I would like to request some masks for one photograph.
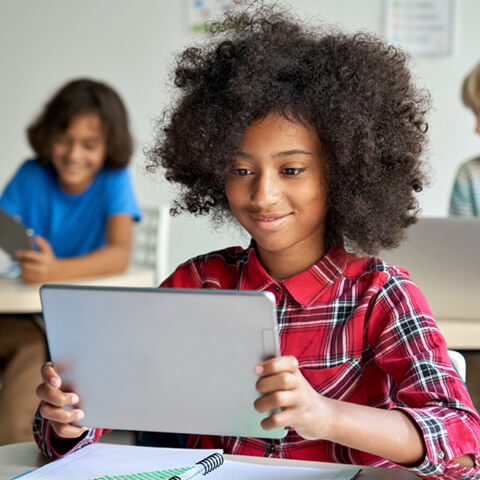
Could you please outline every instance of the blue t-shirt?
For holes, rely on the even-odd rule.
[[[115,170],[107,168],[100,170],[87,190],[79,194],[68,194],[60,187],[55,170],[51,165],[44,165],[36,160],[27,160],[19,169],[7,186],[0,198],[0,207],[10,215],[19,217],[22,223],[49,241],[56,256],[60,258],[72,257],[85,254],[106,245],[106,227],[108,219],[117,214],[131,215],[137,222],[140,218],[140,213],[129,173],[126,169]]]

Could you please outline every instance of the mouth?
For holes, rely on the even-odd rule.
[[[73,173],[81,172],[84,169],[83,166],[82,166],[78,164],[72,164],[64,163],[62,167],[63,171]]]
[[[257,227],[266,230],[274,230],[279,228],[283,226],[288,220],[292,213],[287,213],[285,214],[271,214],[253,215],[251,218]]]

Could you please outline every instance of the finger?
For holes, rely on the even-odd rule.
[[[266,430],[270,430],[281,427],[287,427],[293,425],[293,419],[291,409],[286,409],[281,411],[276,412],[266,418],[262,420],[261,424],[262,428]]]
[[[41,373],[43,381],[47,383],[54,388],[60,388],[62,383],[61,377],[57,372],[52,362],[45,362],[41,368]]]
[[[22,258],[25,252],[27,252],[27,250],[16,250],[15,253],[15,255],[18,261],[20,261]]]
[[[39,411],[41,415],[46,419],[60,423],[66,424],[78,421],[84,418],[85,414],[83,410],[79,409],[74,409],[57,407],[53,405],[46,403],[41,404]]]
[[[39,284],[44,282],[43,277],[42,275],[37,273],[27,272],[22,271],[22,279],[25,283],[32,284]]]
[[[50,252],[53,250],[52,249],[49,243],[46,239],[39,235],[36,235],[34,238],[36,244],[41,252]]]
[[[254,372],[259,376],[263,376],[272,375],[284,371],[295,372],[298,368],[298,360],[293,356],[279,356],[281,357],[276,357],[259,364],[255,367]]]
[[[69,424],[58,423],[54,421],[50,421],[51,425],[56,434],[60,437],[65,438],[76,438],[82,435],[87,429],[85,428]]]
[[[255,400],[254,405],[255,410],[260,413],[263,413],[267,411],[278,409],[288,408],[296,405],[296,396],[293,392],[289,391],[278,391],[265,395]]]
[[[20,262],[20,266],[22,270],[22,274],[26,276],[31,275],[35,275],[42,274],[46,269],[43,263],[37,262],[39,263]]]
[[[258,392],[263,394],[270,393],[275,391],[284,390],[293,390],[299,386],[299,379],[297,374],[289,371],[283,371],[273,375],[262,377],[258,380],[256,384],[256,388]]]
[[[36,394],[39,399],[44,402],[55,407],[70,407],[79,404],[79,397],[76,393],[70,392],[63,392],[57,388],[53,388],[46,383],[41,383],[36,389]]]
[[[32,250],[21,250],[23,251],[18,251],[17,256],[17,257],[20,262],[27,262],[32,263],[40,261],[42,257],[42,253]]]

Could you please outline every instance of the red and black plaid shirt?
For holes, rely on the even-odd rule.
[[[332,398],[385,409],[400,409],[411,415],[423,434],[428,453],[420,466],[409,469],[418,475],[446,479],[472,479],[480,477],[480,419],[462,382],[449,360],[444,338],[440,333],[424,297],[405,271],[370,257],[359,258],[340,248],[330,250],[322,259],[305,271],[281,282],[274,281],[260,263],[252,245],[246,250],[236,247],[198,257],[182,265],[161,286],[179,288],[231,289],[270,291],[276,296],[282,355],[295,355],[304,376],[319,393]],[[248,438],[190,436],[189,446],[203,448],[223,448],[226,453],[392,467],[397,465],[376,456],[327,441],[304,440],[290,428],[287,436],[279,440]],[[46,455],[58,455],[49,439],[50,427],[38,414],[34,428],[37,441]],[[103,429],[92,429],[73,450],[93,442],[103,433]],[[472,454],[476,463],[474,468],[461,467],[454,459],[466,454]]]

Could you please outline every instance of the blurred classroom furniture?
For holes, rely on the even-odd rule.
[[[223,224],[216,226],[210,217],[198,216],[185,212],[172,216],[168,205],[154,206],[141,205],[142,219],[135,227],[135,239],[132,262],[137,265],[147,266],[155,270],[156,285],[158,285],[174,271],[177,266],[193,257],[230,246],[248,246],[251,237],[240,226],[233,221],[227,221]]]
[[[421,217],[417,223],[408,228],[406,239],[394,250],[381,252],[378,256],[388,263],[400,266],[408,270],[411,279],[420,287],[430,306],[435,319],[442,333],[446,339],[448,348],[458,350],[480,350],[480,296],[478,292],[480,265],[480,256],[478,252],[478,244],[480,237],[480,220],[473,218],[433,218]]]
[[[47,459],[42,456],[34,442],[26,442],[7,445],[0,447],[0,480],[7,480],[39,467],[47,463]],[[300,461],[259,457],[252,457],[233,455],[224,455],[224,459],[266,465],[283,466],[287,469],[289,465],[299,467],[320,468],[334,470],[341,470],[349,467],[354,468],[359,467],[315,462]],[[356,478],[360,480],[413,480],[419,478],[409,472],[401,469],[390,469],[367,467],[363,467],[359,474]]]
[[[24,283],[20,278],[5,278],[0,277],[0,314],[19,314],[38,313],[42,311],[39,293],[40,285],[32,285]],[[88,277],[80,279],[64,281],[57,283],[95,286],[112,286],[151,287],[156,286],[155,281],[155,274],[154,269],[144,266],[131,265],[125,273],[119,274],[95,277]]]
[[[465,383],[466,380],[466,360],[464,356],[460,352],[453,350],[448,350],[448,353],[451,361],[453,365],[460,377]]]
[[[135,234],[132,259],[133,265],[142,265],[153,269],[154,275],[155,285],[158,285],[168,274],[168,257],[170,233],[170,223],[169,206],[163,206],[159,207],[153,206],[141,206],[142,218],[140,222],[135,225]]]

